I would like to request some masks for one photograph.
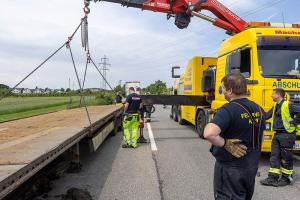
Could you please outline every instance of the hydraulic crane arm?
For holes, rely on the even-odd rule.
[[[226,30],[232,33],[238,33],[246,29],[248,23],[246,22],[222,4],[216,0],[100,0],[114,3],[118,3],[124,6],[137,8],[141,8],[143,10],[147,10],[155,12],[167,13],[168,18],[171,16],[175,16],[175,23],[177,27],[181,29],[185,28],[189,25],[191,16],[199,17],[212,23],[216,26]],[[202,14],[200,10],[207,10],[213,13],[216,17],[215,19],[208,16]]]

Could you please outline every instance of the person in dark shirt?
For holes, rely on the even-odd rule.
[[[124,137],[124,141],[125,143],[121,146],[124,148],[131,148],[129,147],[136,148],[137,146],[138,133],[139,123],[139,111],[143,106],[143,104],[140,95],[139,95],[135,93],[135,89],[131,86],[129,89],[129,94],[126,99],[126,101],[124,107],[124,117],[123,121]],[[130,135],[130,130],[128,129],[131,129],[131,133]]]
[[[285,91],[280,88],[276,88],[272,94],[272,98],[275,103],[271,110],[267,112],[267,119],[273,118],[273,124],[272,129],[276,132],[272,141],[269,173],[267,178],[261,180],[261,185],[274,186],[284,186],[292,183],[293,165],[293,154],[292,149],[295,143],[296,137],[296,131],[299,130],[300,114],[300,107],[294,104],[290,104],[289,102],[284,100],[285,95]]]
[[[122,97],[120,93],[121,92],[118,92],[115,98],[116,105],[117,104],[123,103],[122,102]]]
[[[212,145],[211,151],[216,160],[214,172],[214,195],[216,200],[234,199],[235,200],[251,200],[254,191],[255,179],[259,163],[262,137],[265,126],[265,114],[263,110],[260,106],[246,98],[247,88],[246,79],[239,73],[233,73],[225,76],[222,80],[223,85],[222,90],[226,100],[230,102],[220,108],[211,122],[205,127],[204,136]]]

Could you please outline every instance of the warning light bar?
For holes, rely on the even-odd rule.
[[[267,27],[282,28],[300,28],[300,24],[292,24],[278,23],[262,22],[250,22],[246,25],[248,25],[248,28],[259,27]]]

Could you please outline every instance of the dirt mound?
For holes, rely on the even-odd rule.
[[[62,197],[62,200],[93,200],[89,192],[86,190],[76,188],[72,188],[67,191],[67,194]]]

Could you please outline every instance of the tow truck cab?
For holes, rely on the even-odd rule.
[[[299,70],[300,56],[300,29],[296,28],[252,28],[237,34],[223,42],[220,48],[219,53],[216,74],[215,95],[215,99],[212,103],[211,108],[216,110],[226,103],[222,92],[221,79],[227,74],[236,70],[241,72],[247,79],[248,95],[249,99],[260,105],[266,112],[270,110],[274,103],[271,97],[274,88],[283,88],[287,93],[287,100],[300,105],[300,74]],[[272,120],[268,120],[265,133],[264,131],[262,150],[264,152],[271,152],[271,142],[274,134],[271,130],[272,124]],[[300,150],[300,133],[297,133],[297,138],[295,150]]]

